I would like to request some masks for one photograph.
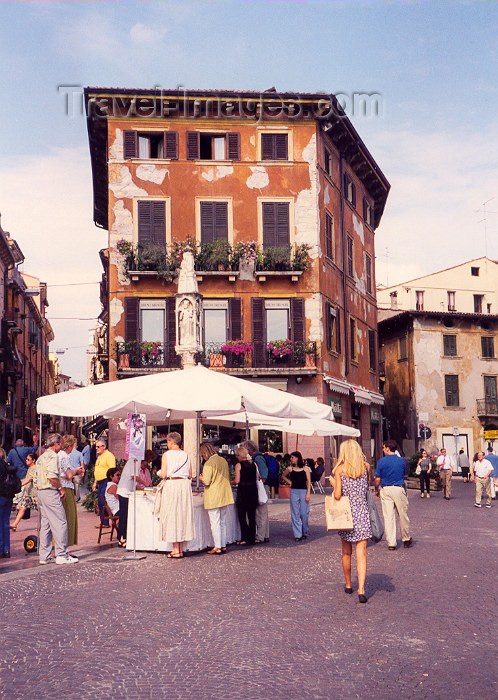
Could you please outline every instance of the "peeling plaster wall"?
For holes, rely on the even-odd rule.
[[[156,184],[162,184],[165,178],[169,173],[168,168],[160,168],[152,164],[142,164],[137,167],[136,172],[137,177],[142,180],[152,182]]]
[[[310,188],[300,191],[297,197],[295,207],[296,243],[301,244],[308,243],[311,247],[310,254],[312,258],[316,258],[321,255],[318,220],[319,222],[318,205],[318,187],[317,168],[316,145],[316,134],[313,134],[309,142],[302,152],[303,160],[308,163],[309,173]]]
[[[315,293],[305,299],[305,315],[309,322],[309,329],[308,333],[310,341],[323,342],[323,320],[322,309],[323,307],[321,294]]]
[[[137,186],[133,180],[132,174],[128,166],[124,165],[109,165],[109,188],[116,198],[131,198],[141,196],[148,196],[148,191]]]
[[[250,169],[252,173],[246,180],[246,185],[251,189],[262,189],[266,188],[269,184],[269,176],[267,171],[265,167],[261,166],[251,166]]]
[[[233,166],[223,165],[219,165],[215,168],[211,168],[201,173],[201,177],[208,182],[212,182],[216,180],[222,179],[234,173],[234,169]]]

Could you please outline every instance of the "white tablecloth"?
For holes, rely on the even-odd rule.
[[[136,513],[137,517],[136,536],[136,549],[140,551],[172,551],[172,543],[164,542],[160,540],[160,530],[159,517],[154,514],[154,508],[155,494],[148,492],[138,492],[134,495],[130,494],[129,500],[127,534],[127,550],[134,549],[133,535],[134,529],[134,497],[136,501]],[[203,505],[203,495],[194,495],[194,517],[196,538],[184,544],[184,551],[200,551],[214,546],[208,514]],[[240,539],[240,530],[235,505],[227,506],[227,543],[232,543]]]

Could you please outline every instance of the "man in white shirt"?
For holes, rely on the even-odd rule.
[[[485,490],[486,494],[486,508],[491,508],[491,490],[490,477],[493,470],[493,465],[485,457],[484,452],[478,452],[478,458],[474,465],[472,480],[475,480],[476,488],[475,507],[481,508],[482,491]]]
[[[445,448],[441,448],[440,453],[437,459],[437,466],[439,470],[444,492],[444,499],[450,500],[451,494],[451,481],[454,465],[454,460],[452,456],[447,455],[447,452]]]

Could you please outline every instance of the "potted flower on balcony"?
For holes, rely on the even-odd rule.
[[[246,366],[250,366],[251,362],[251,355],[253,347],[252,344],[239,339],[240,340],[230,340],[221,346],[221,351],[226,357],[228,366],[238,367],[246,365]]]
[[[311,263],[311,259],[309,251],[311,250],[311,246],[306,243],[301,244],[295,244],[293,251],[292,258],[292,269],[296,271],[306,271],[310,267]]]
[[[143,341],[140,345],[140,353],[142,365],[149,366],[154,366],[160,364],[161,359],[163,351],[162,343],[155,341]]]
[[[316,350],[317,352],[316,342],[312,341],[304,342],[305,363],[305,367],[316,367]]]
[[[269,354],[270,361],[277,364],[282,364],[288,361],[292,353],[292,341],[289,339],[284,339],[280,340],[274,340],[267,343],[267,350]]]
[[[128,369],[130,366],[130,355],[136,347],[136,342],[132,341],[126,341],[124,342],[116,342],[116,353],[118,361],[118,369]]]

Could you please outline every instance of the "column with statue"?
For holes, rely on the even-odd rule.
[[[179,274],[178,291],[175,296],[176,338],[175,352],[181,356],[183,370],[196,365],[196,356],[203,351],[202,336],[202,317],[203,305],[202,296],[199,292],[195,271],[193,253],[188,250],[184,252]],[[199,458],[199,423],[197,419],[184,419],[184,448],[191,459],[194,472],[198,474]]]

